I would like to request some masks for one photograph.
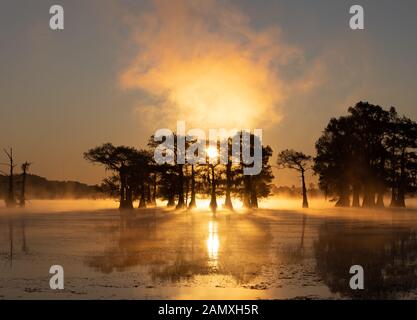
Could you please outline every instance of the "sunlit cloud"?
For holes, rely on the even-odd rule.
[[[212,0],[206,1],[192,1],[180,0],[170,1],[154,0],[151,9],[137,17],[130,17],[129,24],[133,32],[133,40],[137,45],[138,51],[134,59],[121,74],[120,81],[123,88],[144,90],[157,102],[138,106],[137,111],[142,117],[146,117],[154,124],[172,125],[177,119],[186,120],[189,124],[204,128],[233,128],[252,128],[256,126],[266,126],[279,122],[282,116],[282,107],[287,97],[288,85],[280,74],[280,67],[287,65],[301,56],[300,50],[284,42],[277,27],[259,30],[252,27],[249,18],[236,8],[223,1]]]

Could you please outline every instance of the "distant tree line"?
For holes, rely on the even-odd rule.
[[[302,187],[296,187],[295,185],[289,186],[284,185],[280,186],[277,186],[273,185],[271,191],[272,195],[284,198],[299,198],[302,193],[303,192]],[[307,193],[309,198],[316,198],[323,197],[323,192],[319,189],[317,185],[313,183],[310,183],[307,188]]]
[[[8,149],[2,149],[8,162],[0,163],[1,166],[7,167],[7,170],[0,170],[0,199],[4,199],[7,208],[13,208],[17,206],[22,208],[26,206],[27,198],[34,199],[62,199],[67,198],[74,199],[89,198],[93,199],[100,198],[104,198],[104,195],[97,186],[92,186],[75,181],[52,181],[36,175],[28,173],[31,163],[26,161],[20,165],[20,172],[16,172],[15,168],[17,167],[12,148]]]
[[[211,164],[209,160],[206,164],[166,164],[158,165],[154,159],[154,151],[157,145],[152,135],[146,148],[140,150],[126,146],[115,146],[109,142],[84,152],[84,158],[93,163],[102,165],[112,174],[101,183],[101,189],[111,195],[119,198],[121,209],[132,209],[134,200],[138,200],[138,207],[143,208],[149,205],[156,205],[156,198],[166,200],[169,207],[175,207],[179,209],[196,207],[196,197],[199,196],[210,199],[210,209],[216,211],[218,204],[217,198],[222,195],[225,199],[224,207],[233,210],[232,196],[240,198],[246,208],[258,208],[258,199],[266,197],[270,194],[273,177],[272,170],[268,160],[272,155],[272,149],[268,146],[262,146],[262,169],[258,175],[243,175],[244,163],[240,160],[238,165],[233,161],[230,148],[226,163]],[[180,150],[175,142],[174,151],[176,156]],[[252,134],[251,144],[255,138]]]
[[[390,207],[405,207],[406,196],[415,194],[417,187],[417,123],[406,117],[399,115],[394,107],[386,110],[379,106],[364,102],[360,102],[348,109],[348,115],[337,118],[332,118],[315,145],[317,154],[314,160],[314,172],[318,175],[320,188],[328,195],[335,197],[336,206],[347,207],[384,207],[384,196],[389,190],[391,195]]]
[[[31,199],[51,200],[58,199],[91,199],[104,198],[107,196],[99,190],[98,186],[88,185],[87,184],[75,181],[59,181],[49,180],[43,177],[31,173],[26,174],[25,179],[23,179],[23,172],[18,173],[13,176],[16,204],[19,204],[22,192],[21,191],[23,188],[25,201],[26,202]],[[5,200],[8,196],[9,175],[0,175],[0,198]]]

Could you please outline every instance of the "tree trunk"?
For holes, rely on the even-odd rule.
[[[157,195],[156,196],[157,192],[157,175],[156,172],[153,176],[152,185],[153,183],[152,200],[152,204],[156,206],[157,205],[156,201]]]
[[[249,175],[245,175],[247,176],[244,176],[244,191],[243,206],[246,208],[251,208],[250,194],[251,186],[251,178]]]
[[[126,187],[125,174],[125,170],[122,166],[119,171],[120,185],[120,198],[119,209],[121,209],[125,208],[126,203],[125,196]]]
[[[398,185],[397,184],[397,177],[396,166],[397,164],[396,149],[394,145],[391,149],[391,196],[390,207],[396,207],[398,202],[398,198],[397,189]]]
[[[231,176],[231,165],[233,164],[229,160],[226,166],[226,192],[225,203],[225,207],[231,210],[233,210],[233,205],[231,199],[231,183],[232,185]]]
[[[398,202],[397,196],[397,192],[396,187],[397,186],[393,185],[391,191],[391,198],[390,207],[396,207]]]
[[[210,207],[213,212],[216,212],[217,208],[216,190],[215,171],[214,165],[212,166],[211,167],[212,178],[211,181],[211,196]]]
[[[26,179],[27,171],[26,173],[26,168],[25,163],[22,167],[23,171],[22,176],[22,181],[20,198],[19,205],[21,207],[25,207],[25,193]]]
[[[348,185],[344,184],[340,186],[339,187],[339,198],[335,205],[337,207],[348,207],[350,206],[349,189]]]
[[[397,201],[397,207],[401,207],[405,208],[406,207],[405,200],[405,155],[405,149],[403,149],[402,152],[401,159],[400,172],[400,176],[398,188]]]
[[[168,200],[167,206],[170,207],[176,206],[175,205],[175,196],[172,194],[170,194]]]
[[[384,202],[384,194],[386,189],[385,184],[384,174],[385,172],[385,165],[386,159],[385,161],[385,156],[382,156],[380,162],[378,171],[377,184],[377,196],[376,207],[380,208],[384,208],[385,207]]]
[[[367,185],[364,189],[364,196],[362,204],[362,207],[366,208],[370,208],[375,207],[375,192],[371,186]]]
[[[254,180],[252,178],[251,189],[251,204],[250,204],[252,208],[258,208],[258,201],[257,197],[256,184]]]
[[[384,208],[385,207],[384,202],[384,193],[383,191],[379,191],[377,195],[376,207],[380,208]]]
[[[196,198],[195,181],[195,176],[194,165],[192,165],[191,168],[191,199],[188,207],[190,208],[188,209],[192,209],[196,207]]]
[[[141,194],[139,202],[138,208],[146,208],[146,191],[148,191],[150,192],[150,188],[149,187],[149,191],[144,182],[142,182],[141,190]]]
[[[359,187],[357,183],[356,182],[353,186],[353,192],[352,207],[356,207],[356,208],[360,207],[360,192]]]
[[[10,169],[8,185],[8,195],[6,199],[6,206],[10,208],[16,206],[16,201],[14,191],[14,175],[13,171],[15,166],[13,162],[13,152],[11,148],[9,154],[5,149],[5,152],[9,159],[9,165]]]
[[[151,186],[150,183],[146,183],[146,202],[147,204],[151,204],[152,202]]]
[[[188,171],[189,173],[188,167],[184,167],[186,168],[186,172],[185,185],[186,186],[185,191],[185,206],[187,207],[189,195],[190,187],[190,181]]]
[[[132,191],[131,187],[127,186],[126,189],[126,198],[124,206],[125,209],[133,209],[133,189]]]
[[[184,180],[183,165],[178,165],[179,169],[178,189],[178,202],[176,208],[176,209],[180,209],[184,207],[185,204],[184,199]]]
[[[303,208],[307,208],[310,206],[308,205],[307,192],[305,182],[304,170],[301,171],[302,185],[302,191],[303,201],[302,206]]]

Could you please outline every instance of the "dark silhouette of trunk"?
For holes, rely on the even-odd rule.
[[[373,187],[369,185],[366,185],[364,189],[364,196],[362,204],[362,207],[366,208],[370,208],[375,207],[375,192]]]
[[[143,181],[140,190],[141,190],[141,194],[139,202],[139,208],[146,208],[146,192],[148,189],[144,182]],[[149,190],[150,192],[150,187]]]
[[[175,186],[173,184],[175,182],[171,181],[172,185],[171,185],[169,189],[168,200],[167,206],[170,207],[174,207],[175,205]]]
[[[192,165],[191,168],[191,199],[188,207],[191,209],[196,207],[196,198],[195,181],[195,174],[194,165]]]
[[[138,208],[145,208],[147,207],[146,202],[145,196],[142,193],[141,195]]]
[[[124,206],[125,209],[133,209],[133,191],[131,187],[127,186],[126,189],[126,198]]]
[[[397,205],[397,182],[396,167],[397,159],[395,153],[395,147],[392,147],[391,152],[391,196],[390,207],[396,207]]]
[[[386,159],[385,161],[385,156],[382,156],[378,170],[379,172],[378,176],[377,191],[377,196],[376,207],[380,208],[384,208],[385,207],[384,202],[385,184],[384,177],[383,179],[385,169],[385,165]]]
[[[324,186],[324,191],[325,201],[327,201],[329,192],[329,188],[327,184]]]
[[[27,171],[30,165],[28,162],[24,162],[26,163],[22,164],[22,171],[21,192],[19,202],[19,206],[21,207],[25,207],[25,200],[26,202],[25,195],[26,181]]]
[[[226,192],[225,203],[225,207],[231,210],[233,210],[233,205],[231,199],[231,189],[232,185],[231,172],[231,168],[232,164],[230,160],[229,160],[226,166]]]
[[[338,191],[339,195],[338,193],[339,198],[335,205],[337,207],[348,207],[350,206],[349,189],[348,185],[345,183],[343,183],[339,186]]]
[[[14,173],[13,171],[15,166],[13,160],[13,151],[11,147],[10,152],[4,149],[4,151],[7,156],[9,160],[9,169],[8,190],[8,194],[6,200],[6,206],[10,208],[11,207],[15,207],[16,205],[16,201],[14,191]]]
[[[371,208],[375,206],[375,193],[371,191],[367,190],[364,195],[364,197],[362,203],[362,207],[365,208]]]
[[[307,191],[305,183],[305,179],[304,170],[301,170],[302,186],[302,190],[303,202],[302,206],[303,208],[307,208],[309,207],[308,202],[307,195]]]
[[[384,200],[384,193],[383,191],[379,191],[377,195],[376,207],[380,208],[384,208],[385,207]]]
[[[7,206],[9,207],[13,207],[17,204],[16,203],[14,192],[14,180],[13,171],[13,167],[10,167],[9,181],[9,185],[7,202]]]
[[[256,183],[253,178],[252,180],[251,178],[251,191],[250,189],[251,197],[251,202],[250,204],[252,208],[258,208],[258,203],[256,187]]]
[[[157,186],[157,175],[156,172],[153,176],[152,184],[153,184],[152,201],[152,205],[153,203],[156,207],[156,202]]]
[[[399,179],[398,190],[396,206],[405,208],[406,207],[405,200],[405,183],[406,185],[405,178],[405,149],[402,150],[400,165],[400,175]]]
[[[185,186],[185,206],[187,207],[189,197],[190,185],[190,181],[188,172],[189,172],[187,165],[185,168],[186,169]]]
[[[358,183],[355,183],[353,186],[353,193],[352,191],[353,196],[352,203],[352,207],[356,207],[356,208],[360,207],[360,191]]]
[[[250,189],[251,191],[251,177],[247,175],[245,175],[244,178],[244,189],[243,206],[246,208],[251,208],[250,193],[251,195]]]
[[[167,206],[170,207],[176,206],[175,205],[175,197],[172,193],[171,195],[169,195]]]
[[[397,199],[397,192],[396,187],[394,184],[391,189],[391,196],[390,207],[396,207],[397,205],[398,200]]]
[[[120,209],[124,208],[125,204],[125,172],[124,168],[122,168],[119,170],[120,186],[120,196],[119,207]]]
[[[132,196],[132,192],[127,183],[127,169],[124,165],[119,169],[120,185],[120,202],[119,209],[133,209]]]
[[[25,192],[26,176],[26,172],[23,172],[22,175],[22,179],[21,192],[19,202],[19,206],[21,207],[25,207]]]
[[[217,208],[216,189],[215,173],[215,169],[214,165],[212,166],[211,167],[211,196],[210,207],[213,212],[216,212]]]
[[[178,165],[179,170],[178,183],[178,202],[176,208],[176,209],[180,209],[184,207],[185,206],[184,193],[184,180],[183,165]]]
[[[146,183],[146,202],[147,204],[151,204],[152,202],[151,186],[150,183]]]

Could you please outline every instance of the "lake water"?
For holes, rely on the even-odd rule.
[[[312,209],[302,210],[290,205],[284,208],[229,212],[219,210],[215,216],[206,210],[176,211],[159,208],[152,208],[119,214],[115,202],[73,202],[33,202],[26,211],[0,209],[0,298],[53,299],[282,299],[416,298],[417,293],[417,213],[416,209],[375,211],[355,209],[338,209],[313,203]],[[65,275],[65,290],[51,290],[49,286],[49,269],[51,265],[62,265]],[[349,286],[351,265],[361,265],[364,269],[364,290],[352,290]]]

